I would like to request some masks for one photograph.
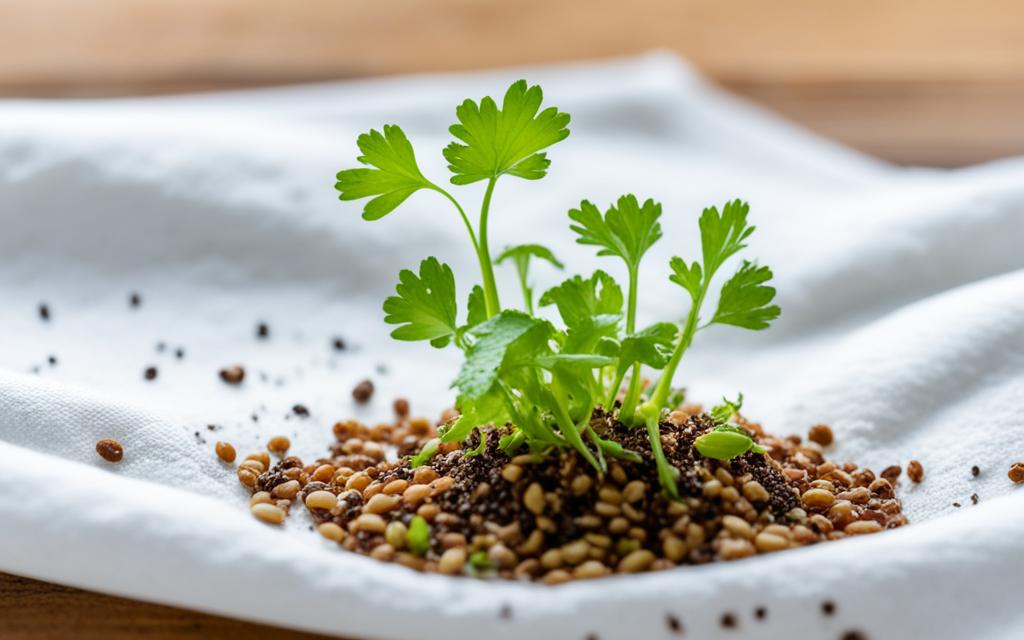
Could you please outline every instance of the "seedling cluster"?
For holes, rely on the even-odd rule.
[[[623,425],[646,428],[663,490],[675,499],[677,470],[664,458],[659,435],[663,414],[681,401],[671,384],[684,355],[701,329],[717,324],[762,331],[779,316],[770,268],[745,260],[721,286],[715,311],[707,320],[701,312],[723,265],[743,249],[754,228],[747,223],[748,205],[738,200],[704,210],[699,219],[702,253],[698,260],[671,259],[669,279],[681,287],[692,304],[683,323],[661,322],[637,329],[638,268],[647,252],[662,236],[660,203],[626,194],[603,210],[585,199],[567,214],[577,243],[595,247],[598,255],[617,258],[627,277],[625,290],[607,271],[599,270],[588,276],[574,275],[535,298],[528,271],[537,260],[557,269],[565,268],[548,248],[535,244],[510,247],[492,260],[487,226],[496,185],[503,177],[537,180],[544,177],[551,163],[545,150],[568,137],[570,116],[553,107],[542,108],[542,89],[520,80],[510,86],[500,106],[491,97],[465,101],[455,109],[458,122],[449,128],[455,139],[443,151],[454,186],[487,182],[475,225],[453,193],[422,175],[409,139],[399,126],[390,125],[358,136],[359,167],[338,172],[336,187],[343,201],[367,199],[362,217],[374,221],[388,215],[418,191],[432,191],[449,202],[463,222],[480,266],[481,283],[471,287],[461,314],[453,270],[433,256],[422,261],[417,272],[401,270],[395,295],[384,301],[385,322],[399,326],[391,333],[396,340],[425,340],[438,349],[454,345],[465,357],[454,383],[460,416],[414,458],[413,466],[431,459],[441,442],[464,442],[476,431],[508,426],[499,444],[511,455],[527,450],[541,457],[568,446],[603,474],[608,457],[639,461],[637,454],[595,432],[590,423],[596,409],[615,412]],[[741,405],[742,396],[711,411],[718,426],[695,441],[699,453],[723,461],[750,451],[763,452],[744,428],[728,422]],[[515,267],[522,294],[522,309],[502,308],[493,266],[508,263]],[[536,314],[534,306],[555,308],[560,325]],[[658,376],[652,388],[643,388],[643,366]]]

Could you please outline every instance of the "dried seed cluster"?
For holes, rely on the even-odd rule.
[[[500,431],[491,431],[479,455],[467,456],[456,444],[445,445],[429,464],[412,470],[406,457],[390,462],[385,452],[396,447],[400,456],[409,456],[437,434],[436,425],[422,418],[410,418],[408,402],[395,402],[396,422],[372,427],[353,421],[336,423],[330,457],[308,464],[289,456],[272,466],[266,452],[250,455],[238,466],[239,481],[253,492],[251,507],[255,517],[270,523],[282,523],[293,501],[301,500],[324,537],[350,550],[424,571],[542,581],[549,584],[747,557],[897,527],[907,523],[893,489],[898,472],[887,479],[851,464],[840,465],[825,459],[821,441],[832,441],[823,424],[812,428],[813,439],[767,437],[758,424],[738,419],[770,455],[748,453],[729,461],[708,460],[696,452],[692,442],[715,425],[697,406],[681,407],[662,426],[662,446],[672,465],[680,470],[681,502],[668,501],[659,490],[656,468],[645,433],[622,426],[609,415],[597,413],[591,427],[641,455],[642,462],[609,461],[609,471],[601,478],[573,452],[542,459],[528,454],[508,457],[498,446]],[[413,530],[426,523],[427,535],[421,544]],[[471,438],[466,446],[474,448],[481,443]],[[449,411],[440,423],[456,417]]]

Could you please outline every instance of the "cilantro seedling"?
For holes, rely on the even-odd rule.
[[[640,262],[662,235],[660,203],[625,194],[603,212],[585,199],[568,216],[578,244],[595,247],[599,256],[619,258],[628,278],[625,291],[608,272],[598,270],[589,276],[573,275],[540,294],[535,303],[558,321],[537,315],[529,268],[538,259],[560,270],[564,265],[544,245],[528,244],[509,247],[492,261],[487,228],[497,181],[505,175],[533,181],[544,177],[551,164],[546,149],[568,137],[569,116],[554,107],[542,108],[542,89],[520,80],[510,86],[500,105],[491,98],[464,101],[456,110],[457,123],[448,129],[455,139],[442,151],[455,186],[486,183],[475,225],[456,197],[421,172],[410,142],[401,128],[390,124],[362,135],[357,140],[360,167],[339,171],[336,185],[342,201],[367,199],[362,216],[369,221],[385,217],[419,191],[436,192],[455,208],[468,234],[480,268],[480,283],[470,287],[462,315],[453,269],[431,256],[421,262],[417,271],[402,269],[394,294],[384,302],[385,322],[396,326],[391,335],[398,340],[425,341],[440,349],[452,344],[463,352],[464,360],[453,383],[460,415],[409,461],[413,467],[427,463],[444,442],[465,442],[476,430],[479,440],[462,455],[473,456],[484,454],[489,430],[501,426],[500,448],[511,455],[526,451],[539,459],[560,449],[571,449],[602,474],[610,457],[641,463],[642,457],[594,430],[591,421],[600,406],[629,426],[645,425],[663,490],[677,498],[676,473],[662,451],[659,434],[663,412],[682,400],[670,387],[683,356],[698,332],[716,323],[755,330],[766,328],[778,315],[769,269],[745,260],[721,287],[715,312],[705,324],[700,312],[721,266],[744,248],[754,228],[746,223],[748,207],[739,200],[705,210],[700,219],[701,261],[672,258],[670,279],[689,293],[690,309],[683,326],[665,321],[637,329]],[[744,429],[728,422],[742,403],[742,398],[713,409],[716,427],[696,440],[697,451],[709,458],[727,459],[760,449]],[[517,273],[524,309],[502,309],[494,275],[494,264],[511,262]],[[409,529],[409,548],[422,554],[430,532],[424,520],[414,518]],[[641,388],[641,371],[645,366],[659,373],[657,385],[645,396]]]

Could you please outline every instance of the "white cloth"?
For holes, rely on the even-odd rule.
[[[690,637],[740,637],[719,627],[722,613],[734,612],[745,638],[836,638],[850,628],[876,639],[907,637],[1001,639],[1024,637],[1019,581],[1024,567],[1024,493],[1005,477],[1011,463],[1024,457],[1024,158],[953,171],[898,168],[848,151],[718,92],[672,57],[655,55],[621,62],[510,72],[392,79],[213,95],[86,102],[3,101],[0,116],[0,570],[95,590],[320,632],[373,638],[585,638],[669,638],[666,614],[676,614]],[[663,201],[665,237],[650,253],[641,275],[641,322],[680,317],[687,297],[666,279],[668,257],[694,254],[700,208],[740,196],[750,201],[757,230],[748,254],[774,268],[783,316],[769,332],[717,328],[702,334],[677,375],[694,400],[708,402],[743,390],[747,414],[775,433],[803,433],[817,421],[832,424],[838,441],[832,456],[879,468],[917,458],[925,464],[925,483],[898,489],[913,526],[892,532],[747,560],[555,587],[427,576],[337,550],[311,531],[300,508],[281,531],[253,520],[232,469],[216,460],[212,442],[228,439],[244,456],[280,432],[291,437],[295,453],[310,459],[325,451],[335,419],[389,419],[391,398],[409,396],[415,412],[433,416],[450,403],[455,354],[389,340],[379,307],[402,269],[433,253],[454,266],[462,298],[476,279],[474,259],[458,217],[434,194],[420,194],[382,222],[363,222],[359,204],[336,201],[333,173],[354,164],[356,134],[391,121],[406,128],[427,176],[447,180],[441,153],[458,101],[498,93],[519,75],[544,85],[547,101],[572,114],[572,136],[551,151],[551,175],[539,182],[504,179],[496,191],[491,234],[495,246],[541,240],[578,273],[619,265],[573,243],[565,212],[584,198],[604,204],[625,191]],[[125,460],[115,467],[97,458],[94,442],[114,436],[125,445]],[[371,405],[356,408],[348,391],[363,377],[378,383]],[[219,367],[244,364],[247,380],[237,389],[218,380]],[[506,303],[519,300],[511,272],[500,270]],[[536,269],[537,291],[561,277],[542,266]],[[310,418],[285,417],[296,402],[310,407]],[[480,199],[476,186],[455,189],[468,204]],[[271,325],[269,341],[253,337],[259,319]],[[825,618],[818,608],[825,599],[836,602],[837,614]],[[349,350],[332,351],[333,335],[345,337]],[[49,304],[51,321],[38,319],[38,303]],[[131,290],[143,294],[139,309],[127,305]],[[150,364],[159,368],[155,382],[141,376]],[[752,616],[756,606],[768,607],[765,622]]]

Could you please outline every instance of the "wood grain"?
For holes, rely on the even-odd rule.
[[[7,640],[40,640],[73,638],[77,640],[110,640],[146,638],[150,640],[256,640],[262,638],[273,638],[277,640],[323,640],[326,636],[296,632],[208,615],[93,593],[0,573],[0,638]]]

